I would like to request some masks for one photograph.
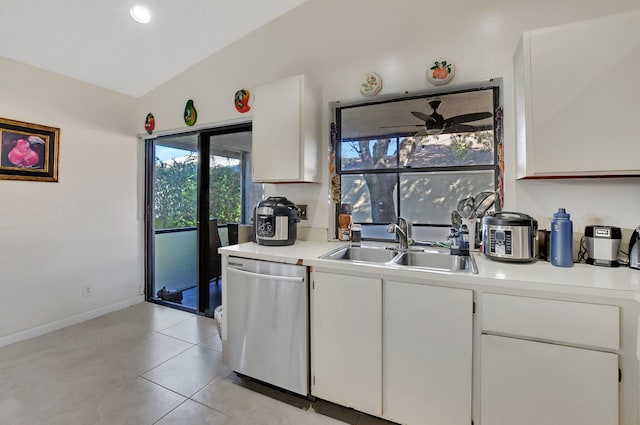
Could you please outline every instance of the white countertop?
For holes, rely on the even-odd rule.
[[[545,261],[536,261],[529,263],[514,263],[494,261],[477,252],[472,252],[478,267],[478,274],[424,270],[405,266],[368,263],[355,263],[351,261],[319,259],[318,257],[346,244],[340,241],[336,242],[298,241],[291,246],[264,246],[251,242],[220,248],[219,252],[224,255],[231,255],[255,259],[306,265],[320,268],[353,273],[373,273],[385,277],[416,279],[443,282],[455,282],[466,286],[477,285],[483,287],[493,286],[570,294],[584,295],[640,301],[640,271],[626,267],[610,268],[578,263],[569,268],[556,267]],[[370,244],[364,241],[363,245]]]

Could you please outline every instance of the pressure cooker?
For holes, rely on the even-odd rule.
[[[484,216],[482,220],[482,252],[489,258],[493,260],[515,262],[526,262],[533,261],[536,256],[536,241],[538,222],[527,214],[512,212],[491,212]]]
[[[291,245],[295,243],[297,236],[297,224],[299,221],[297,207],[295,204],[284,197],[270,197],[265,200],[259,202],[255,210],[255,218],[254,218],[256,242],[261,245],[274,246],[278,246]]]

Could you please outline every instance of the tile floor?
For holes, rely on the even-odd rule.
[[[149,303],[140,304],[76,325],[35,338],[0,348],[0,424],[5,425],[75,425],[116,424],[139,425],[151,424],[166,425],[200,424],[209,425],[321,425],[326,424],[379,425],[391,423],[320,400],[313,402],[238,376],[223,365],[220,340],[213,320]]]

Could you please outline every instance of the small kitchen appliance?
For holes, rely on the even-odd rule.
[[[587,247],[587,256],[586,263],[593,265],[611,267],[617,267],[620,265],[617,259],[621,240],[621,231],[620,227],[608,226],[589,225],[585,227],[585,236]]]
[[[638,226],[632,234],[629,244],[629,267],[635,269],[640,269],[640,226]]]
[[[534,260],[536,256],[536,238],[538,225],[537,221],[528,215],[522,213],[512,212],[490,212],[482,218],[482,252],[489,258],[493,260],[515,262],[529,262]]]
[[[270,197],[258,203],[255,212],[256,242],[261,245],[276,246],[291,245],[295,243],[297,236],[297,224],[299,221],[297,208],[295,204],[284,197]]]

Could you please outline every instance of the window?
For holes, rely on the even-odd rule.
[[[434,94],[417,95],[373,103],[340,106],[336,109],[338,128],[338,145],[336,149],[336,172],[340,180],[340,202],[352,204],[353,222],[363,224],[363,237],[388,240],[394,236],[386,233],[386,225],[397,221],[398,215],[407,218],[414,226],[414,233],[435,228],[448,228],[451,224],[451,213],[455,210],[459,200],[485,190],[496,190],[498,186],[499,170],[497,135],[494,130],[496,110],[498,110],[498,85]]]

